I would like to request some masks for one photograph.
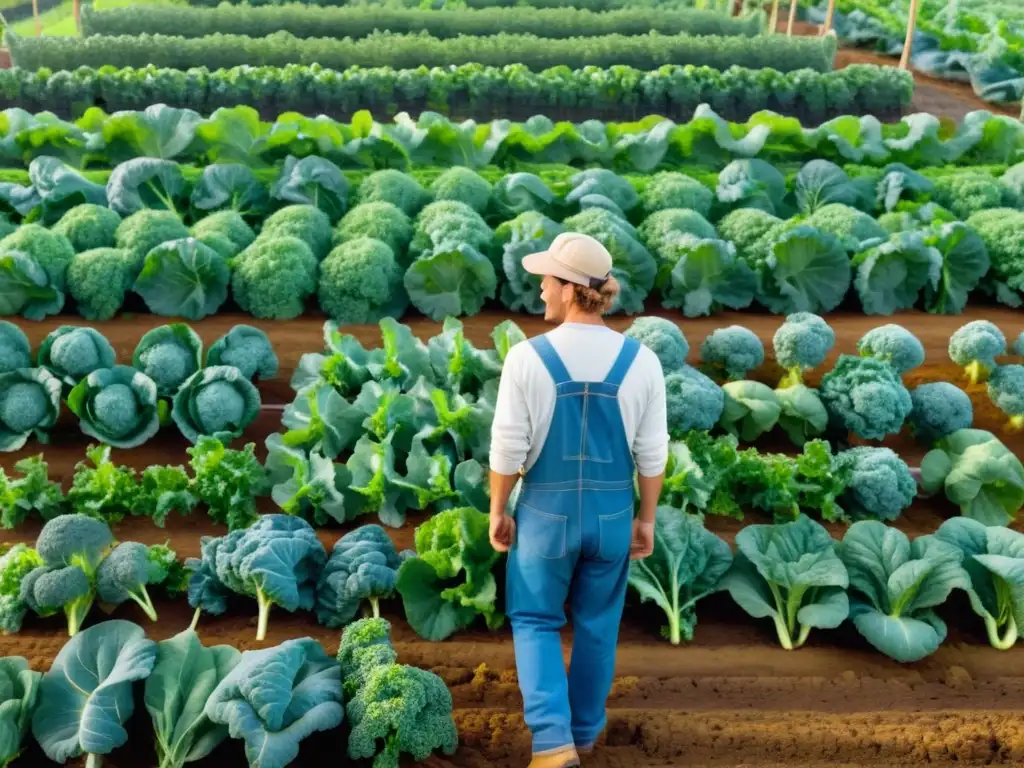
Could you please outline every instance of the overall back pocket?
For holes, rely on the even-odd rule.
[[[516,510],[516,545],[526,554],[546,559],[559,559],[565,557],[567,546],[567,517],[542,511],[520,502]]]

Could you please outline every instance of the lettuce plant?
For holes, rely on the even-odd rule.
[[[504,617],[496,608],[497,585],[492,569],[500,556],[490,545],[488,533],[488,515],[475,509],[459,508],[440,513],[418,526],[415,532],[416,555],[401,564],[396,585],[402,597],[407,618],[414,631],[426,640],[439,641],[470,625],[476,617],[482,615],[491,629],[503,625]]]
[[[971,582],[962,567],[963,553],[958,548],[935,536],[921,536],[911,542],[903,532],[876,521],[859,521],[849,528],[838,546],[838,553],[849,574],[850,598],[850,616],[856,628],[873,647],[899,662],[915,662],[934,652],[946,637],[946,625],[933,610],[944,602],[954,588],[968,590]]]
[[[97,768],[103,756],[126,744],[129,735],[125,727],[134,710],[133,682],[149,677],[155,663],[157,647],[135,623],[114,620],[101,623],[79,633],[63,646],[50,669],[42,678],[39,694],[39,706],[32,719],[32,732],[48,758],[59,763],[85,754],[87,768]]]
[[[792,522],[776,525],[749,525],[736,535],[737,552],[731,567],[719,585],[753,618],[772,617],[781,646],[787,650],[802,647],[813,628],[833,629],[839,626],[847,617],[850,608],[846,592],[849,581],[846,567],[836,554],[835,544],[825,528],[803,514]]]
[[[276,647],[243,653],[239,662],[220,682],[210,695],[203,712],[212,723],[226,726],[232,738],[243,740],[247,759],[253,768],[285,768],[298,758],[300,742],[314,732],[331,730],[342,724],[344,712],[340,664],[327,655],[316,640],[307,637],[287,640]]]
[[[715,591],[719,581],[732,565],[732,554],[728,544],[705,528],[696,518],[671,507],[660,506],[656,513],[654,551],[650,557],[630,562],[629,584],[639,595],[642,602],[653,601],[665,612],[669,622],[662,630],[662,634],[674,645],[691,641],[697,620],[695,603]]]

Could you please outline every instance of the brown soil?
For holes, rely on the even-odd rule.
[[[584,765],[617,768],[648,766],[905,766],[929,764],[1020,764],[1024,759],[1024,647],[1001,653],[987,646],[981,623],[959,596],[943,608],[951,636],[935,655],[917,664],[899,665],[872,651],[848,625],[835,632],[815,632],[805,648],[790,653],[779,648],[770,622],[747,618],[725,595],[715,595],[702,603],[695,639],[689,646],[676,648],[659,638],[660,612],[631,600],[621,631],[615,687],[610,700],[606,740]],[[510,631],[473,628],[444,643],[423,643],[403,621],[398,601],[384,605],[401,661],[435,670],[452,689],[461,747],[452,758],[433,757],[424,764],[432,767],[501,768],[527,764],[530,737],[522,719]],[[1001,308],[977,308],[957,318],[911,313],[884,319],[844,313],[828,317],[839,337],[833,355],[854,351],[857,339],[870,327],[898,321],[918,335],[927,349],[928,363],[914,374],[915,380],[956,380],[959,374],[946,357],[947,338],[960,324],[983,317],[996,322],[1011,339],[1024,327],[1020,314]],[[193,324],[208,345],[238,321],[259,325],[272,336],[283,366],[277,380],[260,386],[268,407],[244,437],[258,444],[279,427],[280,405],[291,399],[287,382],[301,354],[322,349],[321,317],[271,324],[228,314]],[[241,598],[225,617],[203,617],[199,631],[207,644],[230,643],[244,650],[306,635],[319,639],[331,653],[336,649],[340,633],[318,626],[312,614],[273,612],[266,642],[255,642],[255,605]],[[183,556],[197,556],[200,536],[224,533],[204,516],[173,517],[164,530],[141,518],[117,526],[119,539],[169,543]],[[20,635],[0,638],[0,655],[22,654],[38,669],[46,669],[64,642],[61,618],[30,618]],[[692,345],[691,363],[698,359],[700,342],[713,329],[735,323],[750,327],[769,345],[781,317],[725,312],[714,317],[680,322]],[[151,625],[134,605],[119,607],[114,616],[141,622],[156,640],[183,630],[192,617],[186,602],[159,600],[160,622]],[[184,441],[170,430],[136,451],[118,453],[117,460],[140,468],[152,463],[185,463]],[[54,472],[67,483],[88,441],[69,423],[44,451]],[[163,320],[142,314],[95,326],[112,340],[122,361],[128,361],[138,337]],[[899,527],[912,535],[930,532],[956,510],[943,501],[921,499],[899,520]],[[120,766],[152,766],[148,718],[138,706],[129,744],[108,762]],[[304,743],[302,765],[337,759],[338,733],[318,735]],[[465,321],[470,340],[482,346],[504,313],[490,312]],[[242,766],[245,760],[237,742],[229,742],[203,765]],[[1000,421],[981,389],[974,393],[981,427],[997,429]],[[34,345],[56,326],[76,320],[66,317],[23,325]],[[709,519],[709,527],[731,542],[740,526],[735,520]],[[27,525],[15,532],[0,532],[0,541],[33,540],[39,525]],[[411,547],[416,516],[402,529],[391,531],[398,547]],[[438,324],[412,319],[410,325],[423,340],[439,332]],[[920,457],[920,449],[902,437],[893,443],[912,464]],[[375,327],[354,327],[350,330],[368,346],[379,343]],[[530,336],[546,329],[538,318],[514,317]],[[323,543],[329,548],[345,529],[321,529]],[[48,764],[36,747],[22,759],[31,766]],[[40,451],[36,444],[19,454],[5,455],[0,465],[8,468],[19,456]],[[630,321],[617,317],[611,324],[620,329]],[[1024,442],[1006,437],[1019,453]],[[774,375],[770,365],[761,370],[766,378]]]

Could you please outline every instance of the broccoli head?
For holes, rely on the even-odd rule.
[[[735,380],[744,378],[748,372],[759,367],[764,361],[764,347],[757,335],[743,326],[734,325],[725,328],[717,329],[706,337],[701,347],[701,358],[707,367],[722,379]]]
[[[63,610],[67,618],[68,635],[73,636],[77,633],[90,609],[95,597],[91,580],[82,569],[76,566],[43,566],[30,571],[22,580],[20,597],[23,603],[38,615],[44,617],[53,615]]]
[[[62,291],[66,284],[66,273],[75,255],[75,250],[67,238],[38,224],[26,224],[0,241],[0,252],[18,251],[32,258],[49,276],[51,284]]]
[[[387,666],[396,662],[397,655],[392,646],[389,623],[383,618],[364,618],[351,623],[343,630],[337,657],[341,667],[344,694],[346,699],[351,699],[363,685],[372,670],[380,666]]]
[[[91,577],[100,563],[107,555],[114,542],[114,538],[108,525],[101,521],[83,514],[68,514],[56,517],[44,525],[36,541],[36,550],[46,565],[52,567],[71,565],[78,566]]]
[[[689,366],[684,366],[676,372],[668,374],[665,378],[667,417],[668,430],[674,439],[679,439],[692,430],[710,430],[719,422],[724,406],[724,392],[718,384],[699,371]]]
[[[414,235],[410,245],[410,255],[416,256],[432,252],[435,247],[443,243],[453,243],[466,244],[486,254],[490,252],[494,237],[494,233],[481,216],[467,204],[452,200],[446,200],[428,204],[421,212],[414,223]]]
[[[679,172],[661,172],[654,175],[649,181],[641,194],[641,201],[647,215],[670,209],[689,209],[706,218],[710,213],[714,197],[713,192],[695,179]]]
[[[321,309],[339,324],[366,324],[377,323],[384,317],[400,318],[408,305],[408,297],[403,284],[404,274],[391,249],[384,242],[365,237],[348,241],[334,249],[321,265],[318,295]]]
[[[318,264],[316,257],[305,242],[295,237],[261,237],[237,257],[232,278],[232,289],[235,300],[241,308],[260,319],[292,319],[301,315],[305,307],[305,299],[316,290]]]
[[[112,605],[118,605],[129,599],[135,601],[152,621],[157,621],[157,614],[146,588],[149,582],[152,566],[147,545],[136,542],[125,542],[118,545],[98,566],[96,578],[96,592],[102,602]]]
[[[912,502],[917,493],[917,484],[905,462],[889,448],[860,446],[843,452],[834,459],[833,472],[845,476],[847,483],[845,490],[838,500],[850,520],[873,519],[885,521],[895,520]]]
[[[1024,291],[1024,239],[1019,235],[1024,229],[1024,212],[1006,208],[996,208],[974,214],[965,223],[982,238],[991,261],[991,270],[984,280],[994,288],[997,298],[1004,303],[1016,307],[1021,305],[1020,292]]]
[[[933,382],[920,385],[911,391],[912,410],[908,420],[915,436],[924,443],[930,444],[959,430],[970,428],[973,422],[973,407],[969,396],[963,390],[948,382]]]
[[[206,238],[226,238],[232,247],[229,253],[223,254],[227,257],[231,257],[245,249],[254,242],[256,236],[252,229],[240,214],[235,211],[227,210],[208,215],[192,226],[192,236],[201,241],[205,242]]]
[[[52,231],[67,238],[76,253],[80,253],[99,248],[113,248],[116,241],[116,232],[123,219],[113,210],[104,206],[93,204],[82,204],[71,209],[53,226]]]
[[[978,172],[959,172],[934,179],[935,188],[933,195],[936,202],[953,212],[959,219],[964,220],[979,212],[1000,207],[1003,201],[1003,187],[998,180],[989,175]]]
[[[700,239],[714,239],[718,237],[715,228],[707,221],[703,215],[693,210],[676,208],[657,211],[648,216],[638,228],[637,233],[641,240],[651,252],[663,260],[663,250],[673,238],[688,234]]]
[[[886,241],[890,235],[871,216],[844,204],[832,203],[818,209],[806,219],[803,223],[831,235],[841,242],[848,252],[854,253],[865,249],[871,241]]]
[[[950,338],[948,348],[949,357],[956,364],[963,367],[971,384],[976,384],[986,380],[996,365],[995,358],[1006,353],[1006,339],[1001,330],[991,322],[984,320],[976,320],[968,323],[956,331]]]
[[[459,201],[469,206],[478,213],[483,214],[488,208],[492,192],[492,185],[474,171],[468,168],[460,166],[456,166],[448,169],[438,176],[430,186],[430,190],[436,201]]]
[[[190,232],[174,212],[164,210],[143,209],[129,216],[121,222],[115,234],[115,247],[127,253],[126,263],[129,269],[129,285],[133,284],[143,267],[147,255],[153,248],[166,242],[188,238]]]
[[[357,238],[366,237],[384,242],[390,247],[399,263],[406,264],[408,247],[413,235],[412,221],[406,213],[394,204],[382,201],[361,204],[349,211],[340,221],[334,235],[334,244],[338,245]]]
[[[682,331],[677,324],[668,319],[654,316],[644,316],[636,319],[625,332],[626,336],[636,340],[653,351],[659,359],[663,372],[667,374],[678,371],[686,365],[686,359],[689,352],[689,344]]]
[[[784,388],[802,383],[805,372],[822,364],[835,343],[835,333],[822,317],[808,312],[800,312],[788,315],[773,337],[773,344],[776,360],[786,371],[779,388]]]
[[[67,271],[67,285],[69,293],[76,303],[79,314],[89,321],[111,320],[123,305],[126,293],[134,281],[132,258],[127,251],[110,248],[99,248],[76,254]]]
[[[291,205],[277,211],[265,220],[260,235],[260,239],[296,237],[307,245],[317,261],[322,260],[331,249],[332,228],[330,218],[317,207],[310,205]]]
[[[371,174],[363,180],[358,189],[358,199],[360,203],[385,202],[393,204],[409,216],[415,216],[429,200],[429,195],[413,177],[394,169],[385,169]]]
[[[996,367],[989,379],[987,387],[988,393],[993,403],[1009,417],[1007,427],[1008,431],[1017,432],[1024,429],[1024,365],[1013,364]]]
[[[763,250],[762,241],[779,231],[785,222],[771,214],[756,208],[740,208],[726,215],[717,223],[718,237],[733,243],[741,257],[748,259],[757,252]]]
[[[899,374],[903,374],[923,364],[925,357],[925,351],[921,342],[910,332],[901,326],[894,324],[887,324],[871,330],[859,340],[857,348],[862,357],[871,357],[888,362]]]
[[[912,408],[910,396],[893,367],[888,363],[872,358],[841,355],[835,367],[824,375],[819,392],[829,414],[829,422],[840,425],[846,430],[866,439],[880,439],[900,431]]]
[[[453,697],[444,682],[432,672],[407,665],[391,664],[375,667],[347,705],[348,720],[352,725],[348,743],[348,756],[354,760],[375,757],[374,764],[378,768],[398,768],[400,753],[409,753],[417,763],[426,760],[436,748],[448,755],[454,754],[458,744],[458,734],[452,715]]]

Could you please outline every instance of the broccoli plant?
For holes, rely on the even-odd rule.
[[[925,351],[921,342],[910,332],[901,326],[894,324],[888,324],[870,330],[858,341],[857,348],[861,356],[875,358],[889,363],[901,375],[923,364],[925,357]]]
[[[916,438],[926,444],[930,444],[959,430],[971,428],[973,421],[973,406],[969,395],[957,386],[947,382],[931,382],[920,385],[910,392],[912,408],[908,421]]]
[[[723,389],[713,380],[694,368],[685,365],[676,372],[668,373],[665,378],[667,421],[670,435],[677,439],[692,430],[711,430],[720,420],[725,404],[725,395]]]
[[[895,520],[913,501],[917,493],[917,484],[906,463],[891,449],[882,447],[858,446],[842,452],[835,457],[831,469],[834,474],[842,478],[845,487],[834,509],[839,514],[831,515],[826,519],[858,520],[863,519]]]
[[[813,628],[836,628],[847,618],[849,607],[846,591],[849,581],[847,571],[835,550],[835,544],[826,529],[803,514],[794,521],[778,525],[749,525],[736,535],[737,552],[729,570],[723,578],[719,588],[728,591],[741,608],[754,618],[772,617],[780,643],[787,650],[802,647]]]
[[[956,364],[964,368],[967,378],[972,385],[985,381],[996,366],[995,358],[1006,353],[1007,349],[1005,336],[999,328],[989,321],[979,320],[965,324],[950,337],[948,351],[950,359]]]
[[[157,613],[146,587],[160,575],[159,569],[154,569],[148,546],[137,542],[122,542],[99,565],[96,572],[96,594],[102,602],[111,605],[118,605],[130,599],[137,603],[152,622],[157,620]]]
[[[294,319],[304,312],[306,298],[316,292],[318,261],[307,243],[297,237],[265,233],[234,259],[231,288],[234,299],[242,309],[255,317],[263,319]]]
[[[320,267],[318,298],[321,309],[335,321],[345,324],[357,324],[376,323],[384,316],[400,318],[408,307],[408,299],[403,282],[404,272],[390,247],[383,242],[366,237],[348,240],[331,251]]]
[[[632,561],[629,570],[629,584],[639,595],[642,602],[653,601],[666,613],[668,623],[661,633],[674,645],[691,641],[697,620],[695,603],[715,590],[720,579],[731,566],[733,556],[729,547],[722,539],[706,530],[695,518],[670,507],[659,507],[656,513],[654,551],[649,558]]]
[[[454,166],[441,173],[430,186],[430,190],[435,200],[449,200],[461,202],[469,206],[478,213],[483,214],[488,209],[492,192],[492,185],[470,168],[462,166]]]
[[[997,366],[991,374],[987,386],[988,394],[994,404],[1009,417],[1006,427],[1008,432],[1018,432],[1024,429],[1024,365],[1016,364]]]
[[[686,359],[689,352],[689,344],[682,331],[676,323],[668,319],[654,316],[645,316],[635,319],[625,332],[626,337],[635,339],[655,353],[661,364],[663,372],[667,375],[681,370],[686,364]]]
[[[409,216],[415,216],[430,200],[429,193],[411,176],[394,169],[387,169],[375,172],[366,177],[359,186],[357,195],[360,203],[385,202],[392,204]]]
[[[124,304],[127,293],[134,279],[131,252],[113,248],[97,248],[76,254],[67,271],[67,281],[69,293],[74,300],[79,314],[87,320],[95,321],[111,320]]]
[[[275,647],[243,653],[239,661],[214,689],[205,705],[204,714],[214,724],[226,726],[232,737],[243,739],[247,759],[254,768],[285,768],[297,759],[300,741],[315,732],[334,729],[342,723],[344,712],[340,664],[327,655],[316,640],[307,637],[287,640]]]
[[[193,574],[189,590],[189,603],[196,608],[205,608],[212,613],[222,612],[223,606],[204,605],[197,585],[211,580],[223,590],[256,598],[259,610],[257,640],[265,639],[271,606],[277,605],[293,613],[296,609],[310,610],[314,607],[317,581],[327,559],[326,553],[313,528],[303,520],[289,515],[263,515],[250,528],[231,532],[220,538],[203,540],[201,559],[190,558],[185,564]]]
[[[110,551],[114,541],[109,527],[101,521],[79,514],[69,514],[58,517],[45,524],[37,539],[35,548],[44,565],[27,572],[21,583],[21,600],[38,615],[45,617],[63,611],[66,615],[69,636],[74,636],[79,630],[95,599],[97,570]]]
[[[384,618],[360,618],[343,629],[336,658],[341,666],[343,693],[350,700],[365,683],[373,669],[395,663],[397,659],[397,654],[393,647],[391,639],[391,626]]]
[[[773,336],[773,345],[776,361],[786,372],[779,385],[780,389],[802,383],[804,374],[808,371],[822,364],[835,343],[835,333],[825,320],[819,316],[808,312],[802,312],[789,315]]]
[[[891,364],[872,358],[841,355],[835,367],[823,377],[820,389],[820,396],[828,411],[830,423],[866,439],[880,439],[899,432],[911,410],[911,397]]]
[[[379,201],[357,205],[342,218],[335,231],[333,244],[340,245],[354,239],[366,237],[383,242],[390,247],[396,260],[404,266],[408,266],[407,250],[413,234],[412,222],[407,214],[390,202]]]
[[[379,617],[379,601],[393,596],[399,568],[404,560],[413,555],[412,551],[397,552],[388,534],[380,526],[369,524],[353,530],[338,540],[320,577],[317,588],[316,613],[319,622],[331,628],[337,628],[350,623],[357,614],[361,600],[368,600],[374,617]]]
[[[331,217],[314,205],[299,204],[283,207],[264,220],[261,232],[261,238],[296,238],[307,245],[317,261],[322,260],[330,250],[332,235]],[[321,158],[307,158],[303,161],[308,160],[327,162]],[[341,182],[345,183],[344,177],[338,174]],[[347,201],[341,201],[340,208],[344,206]],[[278,183],[283,180],[284,169]]]
[[[719,378],[734,381],[741,379],[764,363],[764,347],[758,336],[745,327],[734,325],[724,328],[717,329],[707,336],[701,346],[701,358],[709,372],[714,372]]]

